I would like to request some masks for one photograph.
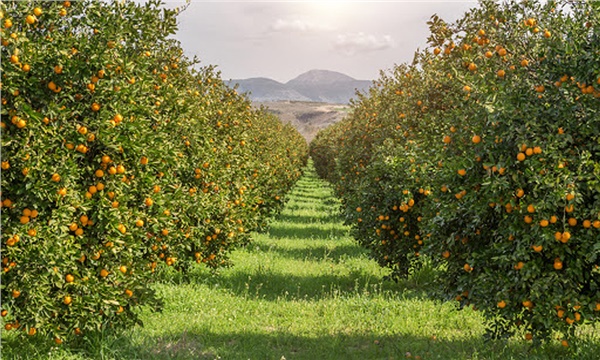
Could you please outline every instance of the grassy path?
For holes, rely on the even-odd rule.
[[[459,311],[450,303],[440,303],[429,300],[422,292],[424,282],[418,276],[399,284],[384,281],[385,272],[349,237],[347,229],[337,215],[338,204],[329,187],[317,178],[310,168],[290,195],[287,205],[266,234],[257,234],[252,244],[234,254],[234,267],[222,271],[218,277],[200,269],[187,281],[173,281],[155,286],[166,302],[162,313],[143,313],[144,325],[122,336],[93,339],[81,354],[62,350],[36,350],[32,344],[18,345],[23,353],[39,354],[34,358],[71,359],[288,359],[450,359],[564,359],[573,358],[555,343],[532,353],[524,342],[516,339],[485,343],[482,336],[484,331],[480,315],[470,310]],[[574,359],[594,359],[600,349],[597,339],[584,345]]]

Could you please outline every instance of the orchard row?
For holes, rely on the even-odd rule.
[[[137,322],[136,307],[161,303],[149,286],[159,268],[170,266],[184,272],[197,263],[216,268],[229,265],[228,253],[249,241],[249,233],[265,225],[266,218],[282,207],[284,196],[300,175],[309,151],[305,141],[296,130],[264,111],[252,108],[249,100],[227,87],[212,66],[200,66],[197,60],[185,58],[177,41],[170,39],[176,30],[176,10],[162,9],[157,0],[146,3],[82,1],[48,2],[3,2],[0,16],[2,69],[2,194],[2,313],[5,329],[32,335],[42,333],[59,343],[89,331],[130,326]]]
[[[356,238],[382,266],[390,268],[394,277],[404,277],[426,257],[439,268],[439,295],[482,310],[489,319],[494,335],[516,333],[534,342],[558,336],[565,346],[579,324],[599,321],[600,312],[600,5],[596,2],[509,2],[503,5],[485,1],[451,25],[436,16],[431,17],[428,49],[416,53],[413,62],[396,66],[391,72],[382,74],[367,95],[358,97],[349,116],[343,121],[320,132],[310,146],[318,173],[333,183],[343,201],[343,210]]]

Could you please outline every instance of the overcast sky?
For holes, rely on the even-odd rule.
[[[380,70],[390,69],[395,64],[411,61],[416,48],[425,46],[428,33],[426,22],[435,12],[448,22],[460,17],[468,9],[477,5],[476,1],[417,1],[370,2],[324,1],[317,2],[301,1],[291,2],[273,1],[267,2],[239,1],[233,2],[192,0],[187,9],[179,15],[177,38],[188,56],[198,55],[203,64],[215,64],[225,80],[258,77],[267,77],[285,83],[305,71],[316,69],[339,71],[357,79],[370,80],[378,78]],[[185,1],[168,0],[167,7],[181,6]]]

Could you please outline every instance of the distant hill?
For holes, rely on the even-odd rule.
[[[364,93],[371,85],[371,81],[365,80],[357,80],[344,74],[337,72],[325,70],[310,70],[289,81],[284,84],[271,79],[265,78],[235,79],[229,82],[229,86],[239,85],[238,92],[245,93],[250,93],[250,99],[256,102],[287,101],[306,101],[330,103],[347,104],[351,98],[355,97],[356,89]]]

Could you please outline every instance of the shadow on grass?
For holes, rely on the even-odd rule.
[[[236,273],[229,275],[218,281],[219,287],[227,289],[237,296],[272,301],[295,300],[318,301],[324,299],[353,296],[360,294],[366,295],[376,293],[398,291],[398,284],[390,282],[381,282],[380,278],[373,277],[366,273],[356,269],[344,274],[336,274],[334,270],[327,274],[306,276],[274,273],[260,268],[255,273]],[[402,295],[408,297],[425,297],[415,292],[407,292]]]
[[[282,214],[277,217],[277,221],[284,222],[296,223],[301,224],[325,224],[329,223],[334,224],[338,224],[342,222],[342,218],[340,214],[321,214],[321,216],[297,215],[286,214]]]
[[[272,325],[260,333],[240,332],[222,334],[201,330],[157,337],[147,343],[137,347],[142,359],[263,359],[326,360],[349,359],[363,360],[368,359],[396,359],[403,358],[444,359],[448,360],[461,359],[566,359],[597,360],[600,352],[600,344],[582,341],[579,350],[571,352],[553,343],[534,350],[524,343],[509,343],[505,341],[495,341],[485,342],[479,338],[473,338],[466,340],[438,340],[432,337],[401,334],[379,336],[375,334],[354,334],[351,328],[314,338],[301,336],[287,332],[285,326]]]
[[[130,360],[134,359],[149,360],[176,359],[180,360],[247,359],[329,360],[346,359],[368,360],[373,359],[392,359],[411,358],[456,360],[461,359],[475,359],[498,360],[502,359],[561,360],[565,359],[596,360],[600,351],[600,344],[596,341],[585,339],[579,340],[576,347],[565,349],[554,343],[535,348],[521,342],[492,341],[486,342],[480,337],[473,337],[466,339],[438,339],[431,335],[421,336],[406,334],[391,334],[385,335],[370,333],[355,334],[351,328],[341,329],[316,337],[291,334],[285,325],[274,323],[254,332],[244,331],[216,332],[207,326],[182,330],[170,329],[155,335],[145,335],[141,343],[130,333],[115,334],[103,339],[102,346],[98,348],[86,346],[57,354],[55,358],[100,359]],[[32,344],[31,338],[20,341],[13,337],[3,341],[3,359],[30,359],[53,351],[50,345]]]
[[[338,262],[343,259],[367,257],[367,251],[355,244],[339,245],[330,246],[324,245],[314,246],[310,246],[303,248],[294,248],[279,246],[275,244],[271,244],[268,251],[277,253],[277,257],[281,256],[292,260],[317,261],[321,261],[330,260],[334,262]],[[248,250],[252,250],[249,246]]]

